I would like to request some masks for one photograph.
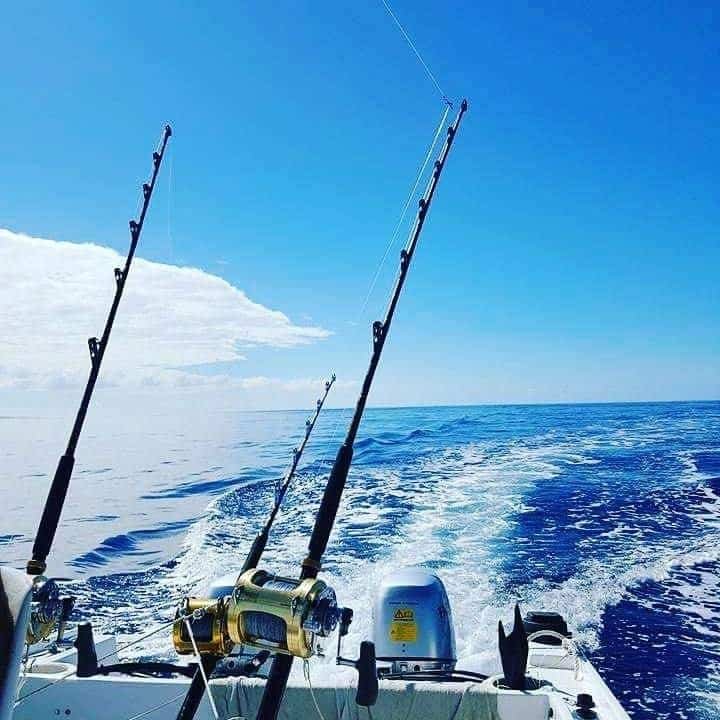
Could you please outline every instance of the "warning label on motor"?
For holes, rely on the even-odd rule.
[[[390,640],[394,642],[415,642],[417,639],[417,626],[414,609],[409,607],[400,607],[395,610],[393,614],[393,618],[390,624]]]

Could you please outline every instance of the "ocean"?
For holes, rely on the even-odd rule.
[[[437,570],[447,587],[454,615],[460,657],[479,654],[488,668],[497,667],[497,621],[511,622],[513,608],[559,610],[603,677],[635,720],[706,720],[720,715],[720,402],[687,403],[448,407],[369,409],[360,431],[349,481],[325,562],[325,579],[335,586],[341,602],[356,610],[347,650],[370,634],[372,593],[379,579],[399,566],[418,565]],[[167,621],[184,592],[201,592],[214,577],[236,571],[269,509],[276,479],[283,473],[304,430],[305,412],[219,412],[195,406],[182,411],[156,408],[136,414],[94,411],[78,452],[78,463],[49,570],[68,579],[79,595],[78,613],[92,620],[97,632],[117,632],[121,642],[140,637],[148,628]],[[4,520],[0,532],[0,562],[23,566],[29,554],[42,503],[69,427],[64,417],[13,414],[0,418],[3,464],[0,492]],[[351,414],[347,410],[325,410],[273,531],[264,564],[271,570],[294,575],[298,570],[328,470]],[[131,656],[171,657],[170,631],[156,634],[125,652]],[[314,672],[333,672],[331,657]]]

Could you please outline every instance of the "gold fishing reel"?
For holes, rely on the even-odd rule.
[[[321,580],[313,579],[298,580],[281,577],[256,569],[250,569],[239,577],[230,595],[220,599],[186,598],[178,612],[180,616],[189,615],[190,631],[185,621],[177,622],[174,627],[173,638],[176,651],[182,654],[194,653],[193,638],[199,652],[224,656],[230,653],[234,644],[304,658],[310,657],[315,653],[316,638],[329,636],[336,627],[342,611],[338,606],[334,590]]]
[[[202,654],[210,654],[222,656],[228,655],[232,650],[233,644],[228,635],[226,628],[226,598],[213,599],[185,597],[177,611],[175,623],[173,627],[173,643],[176,650],[179,654],[193,654],[197,651]]]

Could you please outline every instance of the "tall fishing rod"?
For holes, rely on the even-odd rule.
[[[304,437],[300,445],[293,450],[293,456],[289,469],[281,479],[276,489],[273,506],[263,527],[255,538],[245,560],[240,572],[240,576],[248,570],[258,566],[267,544],[269,534],[281,505],[299,464],[306,446],[321,412],[328,395],[336,379],[334,372],[325,383],[323,395],[316,401],[316,407],[313,415],[306,420]],[[177,720],[192,720],[202,699],[205,692],[205,682],[214,670],[221,657],[216,654],[206,654],[201,656],[200,661],[202,668],[198,667],[194,674],[190,685],[177,716]]]
[[[115,293],[101,338],[91,337],[88,341],[91,364],[90,373],[71,432],[66,451],[60,458],[45,505],[34,544],[31,558],[27,564],[27,574],[32,575],[42,575],[46,569],[46,561],[55,536],[74,467],[76,448],[96,383],[133,258],[141,233],[167,143],[172,133],[171,127],[166,124],[158,149],[152,154],[153,168],[151,180],[142,185],[143,203],[139,218],[129,222],[130,235],[131,239],[129,251],[123,269],[115,268],[114,273],[116,285]]]
[[[373,322],[373,347],[369,365],[346,437],[338,452],[326,486],[309,543],[308,555],[302,562],[301,579],[316,578],[321,568],[321,562],[333,527],[353,456],[353,447],[373,381],[401,292],[437,185],[461,121],[468,107],[467,101],[463,100],[454,122],[448,129],[447,136],[424,195],[419,202],[419,209],[406,246],[401,250],[399,274],[390,298],[384,321]],[[293,661],[293,654],[275,654],[256,720],[276,720],[282,701]]]

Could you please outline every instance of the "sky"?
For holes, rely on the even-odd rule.
[[[174,129],[103,370],[102,389],[250,409],[312,406],[324,376],[339,375],[329,404],[352,404],[369,358],[372,321],[382,315],[410,217],[364,302],[444,105],[380,1],[279,2],[270,3],[13,3],[4,9],[0,41],[6,63],[0,86],[0,403],[13,408],[41,407],[77,396],[88,371],[86,337],[100,334],[113,291],[112,271],[128,248],[127,221],[136,213],[139,184],[149,176],[149,156],[166,121]],[[393,0],[392,5],[449,98],[471,102],[430,213],[371,396],[374,405],[675,400],[720,398],[720,201],[717,178],[720,161],[720,16],[712,3],[482,3]]]

